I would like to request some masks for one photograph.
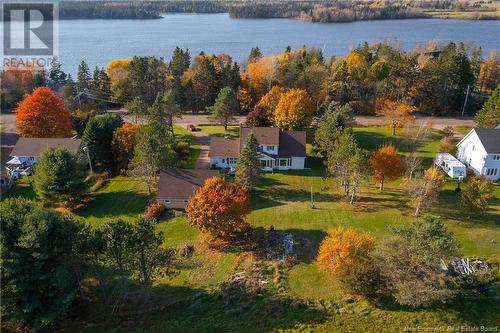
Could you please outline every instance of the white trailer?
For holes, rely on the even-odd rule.
[[[452,155],[448,153],[439,153],[436,158],[435,162],[436,166],[440,167],[447,175],[453,178],[461,180],[466,177],[466,166]]]

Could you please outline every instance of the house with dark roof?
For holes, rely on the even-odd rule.
[[[477,128],[471,130],[457,145],[457,158],[469,168],[477,175],[481,175],[489,180],[496,181],[500,179],[500,128],[494,128],[490,129],[482,128]]]
[[[226,169],[235,169],[240,151],[243,147],[247,137],[251,132],[255,136],[259,145],[260,156],[259,158],[262,169],[266,171],[277,170],[304,170],[306,151],[306,133],[303,131],[283,131],[274,127],[240,127],[240,137],[235,139],[215,137],[211,139],[209,154],[210,161],[210,165],[214,167]]]
[[[75,154],[80,153],[81,143],[81,139],[77,138],[24,138],[20,137],[9,155],[12,157],[7,163],[7,167],[6,168],[9,176],[16,178],[22,175],[30,175],[32,172],[32,168],[41,154],[50,148],[57,148],[55,147],[63,148]]]
[[[206,179],[214,177],[219,177],[220,175],[218,170],[195,169],[185,169],[174,168],[170,169],[164,169],[160,171],[156,200],[159,204],[163,204],[166,208],[177,209],[185,209],[189,200],[204,183]]]

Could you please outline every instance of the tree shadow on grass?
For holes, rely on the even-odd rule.
[[[117,311],[113,313],[98,311],[98,307],[93,302],[83,303],[73,309],[67,319],[58,324],[59,331],[84,331],[90,327],[91,331],[142,332],[268,332],[293,328],[299,325],[318,324],[326,320],[324,312],[288,297],[275,294],[271,292],[265,292],[261,295],[240,294],[236,297],[227,298],[219,290],[209,291],[202,289],[161,284],[146,289],[138,284],[129,286],[128,301]]]
[[[111,217],[119,215],[128,215],[141,214],[144,210],[144,208],[148,200],[148,196],[147,193],[142,193],[132,190],[121,190],[123,191],[103,192],[98,192],[93,195],[93,200],[90,202],[83,208],[78,211],[78,214],[84,217],[93,217],[98,218]]]
[[[484,212],[483,214],[479,215],[472,214],[469,219],[469,214],[460,206],[460,194],[450,189],[445,189],[440,192],[439,202],[439,206],[434,210],[437,215],[443,216],[461,222],[461,226],[476,228],[479,224],[483,227],[495,227],[500,225],[500,220],[497,213],[491,208]],[[490,202],[490,206],[500,206],[500,197],[494,197]]]
[[[396,145],[398,141],[396,137],[391,137],[378,133],[371,131],[357,130],[354,132],[354,136],[360,147],[367,150],[372,151],[376,150],[381,146],[385,144],[392,144]]]
[[[499,292],[499,286],[495,284],[491,284],[487,291],[480,292],[475,288],[459,291],[454,300],[446,303],[437,303],[427,308],[413,308],[397,304],[394,300],[388,298],[371,303],[378,308],[389,311],[393,311],[401,313],[410,312],[431,311],[438,314],[442,313],[448,323],[458,326],[469,325],[472,327],[489,326],[496,326],[498,323],[498,314],[500,311],[500,303],[498,302]],[[450,314],[456,317],[450,319]],[[455,322],[450,322],[451,319]]]

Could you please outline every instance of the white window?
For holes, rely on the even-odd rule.
[[[286,167],[291,165],[291,159],[280,159],[279,162],[280,167]]]
[[[228,164],[236,164],[237,162],[237,158],[229,157],[227,158]]]
[[[500,160],[500,155],[493,155],[493,160]]]
[[[271,145],[268,145],[267,148],[268,151],[274,151],[275,150],[275,146]]]
[[[475,145],[472,146],[472,151],[474,151],[475,147]]]
[[[489,168],[488,170],[487,168],[487,175],[490,176],[496,176],[498,171],[498,169]]]

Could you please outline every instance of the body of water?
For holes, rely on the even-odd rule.
[[[486,56],[493,49],[500,49],[500,21],[485,21],[421,19],[371,21],[361,21],[350,23],[310,23],[292,19],[232,19],[226,14],[166,14],[163,19],[153,20],[64,20],[59,22],[60,43],[59,48],[59,56],[65,70],[75,74],[81,59],[85,60],[91,68],[98,66],[105,66],[113,59],[150,55],[159,56],[169,59],[175,47],[188,48],[193,56],[203,50],[208,54],[224,52],[232,56],[234,60],[240,62],[246,59],[252,47],[258,46],[264,54],[273,54],[283,51],[289,44],[294,50],[304,45],[323,49],[326,56],[345,55],[349,50],[366,41],[370,43],[387,39],[396,40],[405,51],[432,39],[445,43],[451,40],[469,42],[482,47]]]

